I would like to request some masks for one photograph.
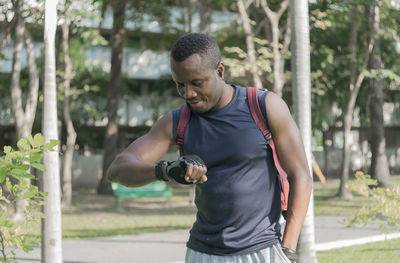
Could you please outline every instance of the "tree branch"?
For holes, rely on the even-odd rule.
[[[247,49],[247,53],[248,57],[251,67],[251,74],[253,78],[254,84],[257,88],[262,89],[262,84],[261,80],[258,75],[258,71],[256,61],[255,49],[254,44],[254,38],[248,16],[244,4],[242,0],[237,0],[237,4],[239,12],[241,17],[243,29],[245,36]]]
[[[0,47],[0,53],[1,55],[3,50],[9,42],[10,41],[11,31],[15,23],[15,17],[14,15],[12,19],[9,23],[8,21],[5,31],[5,33],[1,42]]]
[[[267,19],[264,18],[260,23],[259,22],[255,30],[254,31],[254,35],[257,36],[266,24],[268,22]]]
[[[285,33],[283,39],[283,46],[281,52],[282,56],[285,57],[288,52],[291,40],[291,20],[290,16],[288,16]]]

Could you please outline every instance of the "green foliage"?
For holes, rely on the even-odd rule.
[[[235,79],[246,77],[249,73],[251,69],[252,65],[248,59],[247,52],[237,46],[231,47],[225,47],[223,51],[224,51],[227,56],[224,60],[225,65],[229,68],[229,72],[231,77]],[[256,55],[257,59],[256,62],[258,70],[258,75],[265,75],[265,77],[271,76],[272,68],[272,61],[273,55],[271,51],[268,47],[268,41],[257,38],[254,39],[256,50]]]
[[[371,222],[378,220],[382,221],[380,228],[383,230],[399,228],[400,222],[400,184],[392,188],[385,188],[377,187],[377,180],[373,179],[367,174],[358,171],[355,176],[356,180],[346,185],[348,189],[356,193],[369,198],[370,202],[357,211],[355,215],[348,221],[349,225],[361,222],[365,225]]]
[[[20,139],[17,144],[17,149],[14,149],[10,146],[4,146],[4,154],[0,158],[0,182],[3,186],[0,189],[0,262],[15,262],[15,254],[13,250],[17,248],[27,252],[33,249],[30,247],[38,243],[38,239],[30,240],[26,234],[27,225],[44,217],[40,209],[44,202],[44,197],[46,193],[39,191],[38,187],[29,183],[26,179],[32,179],[36,178],[30,172],[31,166],[44,172],[45,168],[44,165],[39,163],[43,156],[43,151],[53,151],[58,142],[57,140],[52,140],[48,143],[45,142],[45,138],[40,134],[36,134],[33,138],[30,134],[28,140]],[[24,213],[24,219],[19,221],[14,221],[10,212],[15,204],[17,199],[22,199],[26,201],[26,205]]]

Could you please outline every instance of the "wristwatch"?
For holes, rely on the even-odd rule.
[[[292,263],[296,263],[297,259],[297,255],[295,250],[285,247],[282,247],[282,250],[286,256]]]
[[[156,162],[155,171],[155,176],[158,180],[163,181],[169,181],[166,175],[165,177],[163,171],[163,166],[166,165],[168,165],[168,162],[164,160],[162,160],[157,163]]]

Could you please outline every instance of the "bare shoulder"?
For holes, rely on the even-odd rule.
[[[267,113],[268,119],[272,133],[274,133],[274,130],[278,130],[285,127],[292,126],[294,123],[292,116],[286,103],[280,96],[270,91],[265,98],[266,109]]]

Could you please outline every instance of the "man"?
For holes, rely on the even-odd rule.
[[[308,206],[312,185],[310,174],[302,141],[297,127],[291,116],[287,106],[280,97],[271,92],[258,92],[261,107],[273,136],[281,164],[287,173],[290,184],[288,211],[284,234],[281,241],[279,219],[281,211],[280,204],[280,188],[270,148],[250,115],[245,88],[227,84],[223,77],[224,69],[218,45],[205,34],[190,33],[180,38],[175,44],[171,52],[171,71],[179,94],[191,109],[191,118],[186,127],[184,149],[186,154],[187,168],[180,178],[171,171],[182,163],[182,159],[172,163],[161,161],[155,164],[167,151],[170,145],[176,141],[179,116],[181,110],[176,110],[160,119],[147,134],[135,141],[116,158],[110,167],[108,173],[108,179],[128,186],[141,186],[156,180],[173,180],[183,183],[196,183],[196,194],[197,218],[190,232],[190,237],[187,245],[186,262],[294,262],[295,251],[299,235]]]

